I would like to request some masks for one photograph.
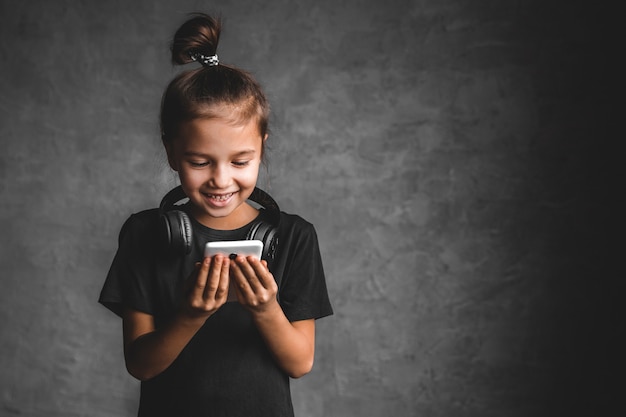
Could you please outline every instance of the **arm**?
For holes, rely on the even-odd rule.
[[[130,309],[126,309],[123,316],[124,349],[126,366],[129,373],[140,380],[147,380],[161,373],[170,366],[190,340],[202,326],[208,317],[216,311],[226,302],[228,287],[229,259],[217,255],[212,262],[208,257],[197,267],[195,272],[196,276],[189,289],[181,310],[169,324],[159,329],[155,329],[153,315]]]
[[[292,378],[298,378],[308,373],[312,368],[314,360],[315,342],[315,323],[314,319],[289,322],[277,300],[277,285],[265,262],[252,257],[238,257],[231,265],[231,273],[236,285],[235,289],[239,302],[248,308],[256,325],[279,366]]]

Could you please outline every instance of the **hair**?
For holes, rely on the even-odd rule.
[[[243,124],[256,119],[262,140],[268,133],[269,105],[259,84],[249,73],[238,68],[220,63],[214,66],[206,66],[182,72],[169,83],[162,97],[160,121],[163,145],[169,145],[176,137],[182,124],[198,118],[224,118],[236,124]],[[222,26],[221,21],[205,14],[196,13],[176,31],[171,46],[171,62],[176,65],[184,65],[194,61],[193,54],[201,54],[207,56],[216,55],[218,43]]]

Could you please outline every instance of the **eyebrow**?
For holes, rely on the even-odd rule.
[[[244,150],[237,152],[230,156],[235,158],[238,157],[246,156],[255,154],[257,152],[253,149],[246,149],[248,150]],[[208,157],[210,157],[210,155],[199,152],[189,151],[187,151],[183,153],[186,156]]]

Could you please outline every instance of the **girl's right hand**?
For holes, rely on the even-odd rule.
[[[197,263],[194,271],[188,280],[188,285],[185,294],[185,300],[182,313],[186,316],[193,319],[205,319],[214,313],[227,301],[229,285],[229,273],[230,259],[221,255],[216,255],[211,258],[204,258],[203,263]]]
[[[124,338],[125,354],[127,369],[132,375],[141,380],[147,380],[161,373],[170,366],[191,339],[204,324],[207,318],[215,312],[226,302],[229,284],[229,272],[230,260],[223,256],[217,255],[212,258],[205,258],[202,263],[198,263],[187,281],[182,306],[175,320],[156,330],[153,315],[129,308],[124,311]]]

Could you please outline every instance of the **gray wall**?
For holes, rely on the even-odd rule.
[[[131,212],[155,206],[176,180],[167,168],[159,141],[157,115],[161,91],[176,72],[168,63],[168,40],[189,11],[221,12],[226,23],[219,51],[221,59],[252,71],[264,86],[273,106],[270,162],[260,182],[289,212],[297,212],[317,226],[336,315],[318,322],[317,364],[312,374],[292,384],[298,416],[477,416],[602,415],[619,389],[609,377],[617,373],[613,357],[623,325],[617,315],[618,275],[610,260],[624,250],[611,245],[616,185],[609,96],[612,81],[607,60],[612,52],[599,19],[610,12],[576,2],[423,0],[274,2],[242,1],[29,1],[0,1],[0,191],[3,199],[0,208],[0,416],[133,416],[139,386],[123,369],[120,320],[95,302],[114,252],[120,225]]]

